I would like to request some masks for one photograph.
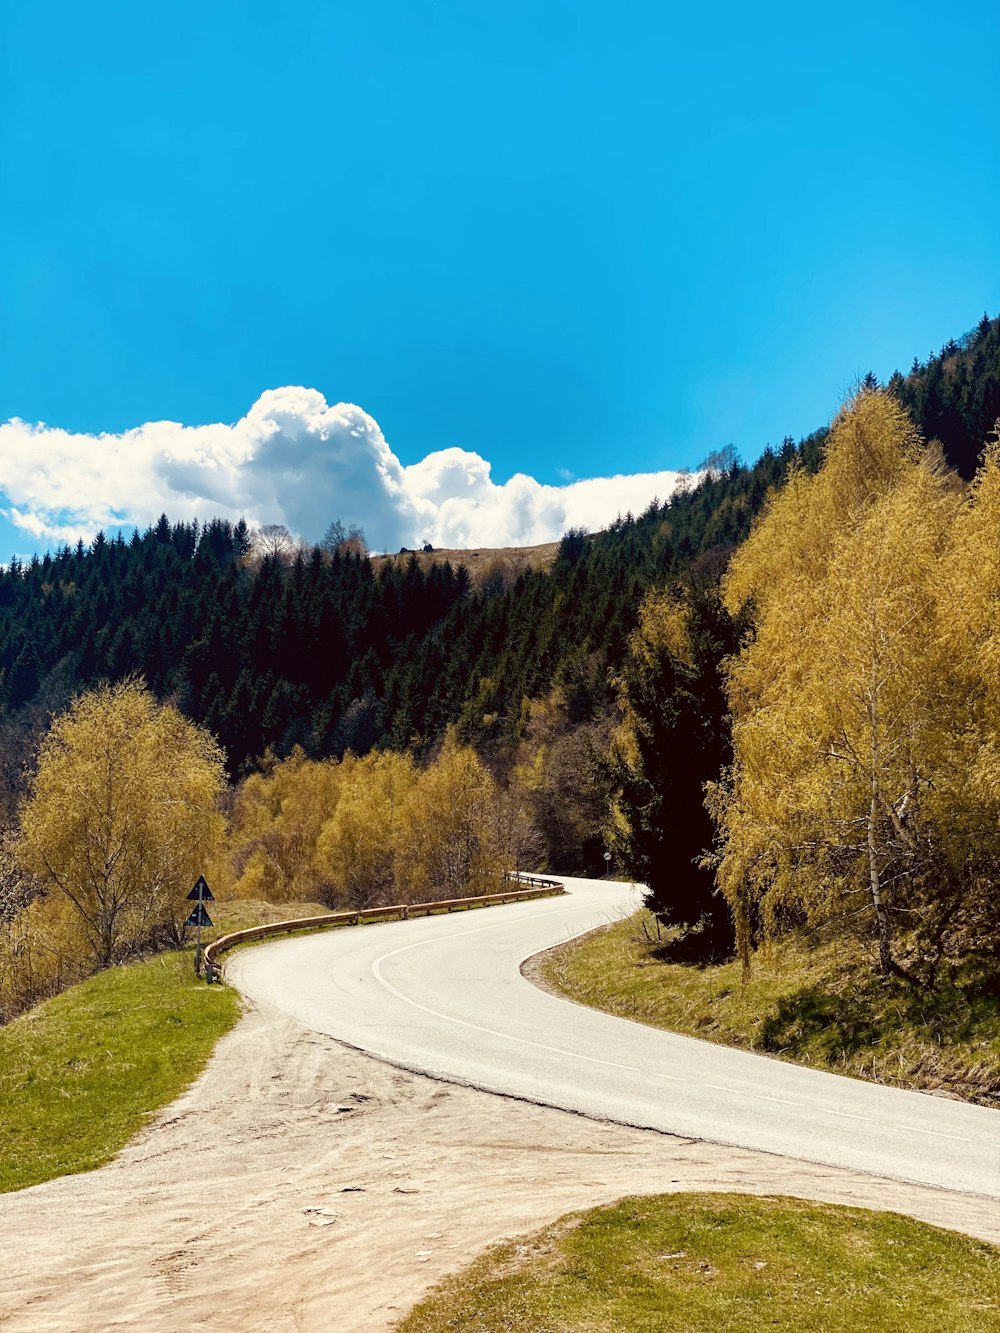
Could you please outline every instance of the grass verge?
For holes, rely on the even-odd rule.
[[[161,1108],[186,1088],[204,1066],[218,1038],[232,1027],[241,1013],[237,994],[225,987],[208,988],[194,977],[192,950],[160,954],[147,961],[108,969],[31,1009],[0,1030],[0,1191],[9,1191],[104,1165]]]
[[[937,1091],[1000,1108],[1000,998],[961,987],[943,987],[929,994],[917,994],[901,983],[879,978],[866,957],[841,942],[825,944],[791,938],[760,951],[745,985],[738,962],[700,966],[665,961],[666,948],[657,940],[655,917],[644,911],[547,952],[528,971],[544,984],[584,1004],[684,1034],[778,1056],[818,1068],[906,1087]]]
[[[226,986],[208,987],[193,976],[193,947],[161,954],[146,961],[108,969],[39,1004],[0,1029],[0,1192],[16,1190],[60,1176],[93,1169],[108,1162],[157,1111],[179,1095],[203,1069],[217,1040],[235,1024],[241,1010],[237,993]],[[295,902],[277,904],[239,899],[211,902],[214,927],[203,932],[203,942],[249,926],[320,915],[327,910],[322,904]]]
[[[626,1199],[611,1206],[569,1216],[536,1234],[489,1250],[463,1272],[441,1284],[397,1326],[399,1333],[592,1333],[609,1330],[757,1333],[762,1328],[830,1333],[915,1330],[938,1333],[979,1333],[1000,1328],[1000,1249],[896,1215],[787,1199],[705,1194]]]

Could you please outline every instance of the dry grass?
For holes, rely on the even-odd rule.
[[[922,995],[876,976],[867,957],[841,942],[824,944],[793,937],[757,955],[749,980],[744,984],[739,963],[699,966],[664,961],[667,950],[657,939],[655,918],[645,911],[549,952],[538,962],[539,979],[579,1002],[680,1033],[774,1055],[814,1067],[904,1087],[938,1091],[991,1106],[1000,1106],[1000,998],[982,990],[952,987]]]
[[[206,905],[214,924],[212,929],[203,931],[203,943],[208,943],[213,939],[235,931],[287,920],[297,920],[330,912],[332,908],[320,903],[296,901],[273,903],[258,899],[245,899],[232,898],[218,900]],[[189,928],[188,936],[193,938],[193,932]]]
[[[434,565],[448,561],[454,566],[464,565],[468,569],[474,589],[478,589],[491,579],[501,578],[506,582],[511,582],[522,572],[535,569],[546,570],[553,564],[559,543],[551,542],[528,547],[453,549],[435,549],[430,552],[417,550],[371,557],[376,574],[383,564],[408,561],[412,554],[424,572]]]

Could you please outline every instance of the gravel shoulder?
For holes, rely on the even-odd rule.
[[[896,1211],[1000,1243],[1000,1218],[987,1200],[596,1121],[403,1072],[304,1028],[278,1012],[253,1008],[219,1045],[203,1076],[106,1168],[0,1197],[0,1251],[4,1256],[0,1324],[13,1331],[178,1330],[373,1330],[387,1329],[440,1278],[462,1266],[487,1244],[542,1226],[564,1213],[631,1194],[710,1189],[789,1195]]]

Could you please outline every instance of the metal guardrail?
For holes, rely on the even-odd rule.
[[[505,872],[503,878],[509,882],[517,882],[539,887],[546,887],[564,889],[560,881],[548,878],[537,876],[523,872]]]
[[[204,950],[204,975],[209,984],[222,981],[221,967],[217,960],[221,954],[241,944],[275,935],[331,927],[362,924],[394,918],[399,920],[478,907],[559,895],[566,892],[560,881],[510,872],[503,877],[509,882],[517,882],[525,888],[492,894],[423,903],[395,904],[385,906],[346,910],[309,917],[277,922],[232,932],[210,943]]]

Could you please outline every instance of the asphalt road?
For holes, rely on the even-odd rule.
[[[629,885],[564,878],[571,895],[454,915],[374,925],[294,938],[240,952],[227,962],[227,979],[259,1004],[277,1007],[307,1026],[407,1069],[602,1119],[1000,1199],[1000,1113],[949,1099],[862,1082],[668,1033],[604,1014],[545,993],[519,974],[525,958],[632,910],[638,897]]]

